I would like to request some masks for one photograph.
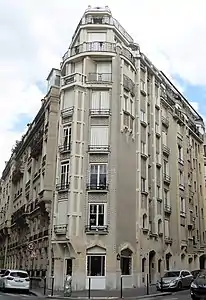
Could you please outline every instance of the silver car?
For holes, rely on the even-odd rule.
[[[156,286],[157,290],[180,290],[183,288],[190,288],[191,283],[193,279],[193,275],[187,270],[172,270],[165,273],[161,280],[157,281]]]

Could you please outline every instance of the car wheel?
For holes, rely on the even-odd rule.
[[[177,289],[180,290],[182,289],[182,283],[180,281],[177,286]]]

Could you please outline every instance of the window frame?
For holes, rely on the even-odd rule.
[[[106,255],[104,254],[87,254],[86,257],[86,271],[87,277],[102,277],[102,278],[106,276]],[[93,258],[96,257],[101,257],[103,260],[104,267],[101,271],[101,274],[103,270],[103,275],[91,275],[91,260],[89,263],[89,261],[93,256]],[[90,269],[89,267],[90,264]],[[102,262],[101,263],[102,265]]]
[[[121,275],[124,276],[132,276],[133,272],[133,254],[131,250],[130,249],[126,249],[124,250],[122,250],[120,256],[120,263]],[[122,253],[124,251],[127,250],[130,252],[130,256],[129,254],[128,256],[122,255]],[[129,272],[124,273],[124,267],[126,261],[126,265],[128,262],[127,268]]]
[[[102,186],[106,188],[108,180],[108,164],[106,163],[90,163],[89,166],[89,185],[91,186],[95,186],[96,188],[100,188]],[[92,183],[91,177],[93,176],[91,175],[96,175],[96,181],[97,181],[96,185]],[[101,180],[101,175],[105,175],[106,179],[106,183],[104,184],[102,184],[100,178]],[[92,173],[92,166],[97,166],[97,173]],[[105,171],[106,169],[105,173],[101,173],[101,166],[105,166]]]
[[[72,138],[72,125],[70,124],[63,127],[62,145],[67,148],[68,145],[70,149]],[[65,131],[68,130],[68,135],[65,134]]]
[[[70,161],[66,161],[61,163],[60,174],[60,184],[61,186],[65,186],[69,184],[69,180],[70,166]],[[63,174],[62,170],[65,165],[66,167],[66,172],[64,173]],[[65,176],[65,178],[64,183],[62,179],[62,178],[64,174]]]
[[[92,228],[103,228],[107,226],[107,203],[89,203],[88,212],[88,223],[91,229]],[[95,206],[97,207],[96,209],[96,213],[92,213],[96,215],[96,220],[95,225],[91,225],[91,206]],[[98,225],[99,221],[99,216],[100,206],[103,206],[103,225]]]

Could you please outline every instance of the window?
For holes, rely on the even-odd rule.
[[[142,258],[142,273],[146,272],[145,271],[146,258]]]
[[[143,122],[145,122],[145,113],[142,109],[140,112],[140,120]]]
[[[162,133],[162,141],[163,145],[167,145],[167,134],[164,130]]]
[[[61,166],[61,173],[60,180],[61,178],[60,182],[62,187],[66,187],[69,183],[69,162],[65,162],[67,163],[63,163]]]
[[[161,273],[161,268],[162,260],[160,258],[158,261],[158,273]]]
[[[98,227],[105,226],[106,220],[105,208],[105,204],[90,204],[89,207],[89,225],[92,227]]]
[[[169,237],[170,236],[169,231],[169,220],[165,220],[165,237]]]
[[[68,149],[70,149],[71,143],[71,126],[67,126],[69,127],[64,127],[63,130],[63,146],[65,150]]]
[[[143,216],[143,228],[147,228],[147,215],[145,213]]]
[[[105,164],[91,164],[90,167],[90,188],[96,188],[94,189],[102,188],[106,188],[107,182],[107,165]]]
[[[123,275],[131,275],[132,271],[132,251],[130,249],[126,249],[122,251],[121,252],[121,260],[120,258],[121,273]]]
[[[103,255],[88,255],[87,258],[87,276],[105,276],[105,256]]]
[[[141,91],[145,91],[145,82],[142,80],[140,80],[140,87]]]
[[[163,172],[166,174],[168,174],[168,163],[165,159],[163,162]]]
[[[162,221],[160,218],[158,221],[158,234],[162,234]]]
[[[182,159],[183,156],[182,155],[182,148],[179,144],[178,147],[178,157],[181,161]]]
[[[169,191],[168,190],[164,190],[164,201],[165,205],[170,205],[169,196]]]
[[[182,186],[184,186],[184,178],[183,173],[180,169],[179,174],[179,184]]]
[[[109,91],[97,91],[93,90],[92,93],[92,103],[91,108],[94,110],[108,110],[110,107]]]
[[[146,191],[146,179],[142,177],[141,180],[141,191],[144,192]]]
[[[146,146],[146,144],[145,143],[141,141],[141,153],[144,154],[145,154]]]
[[[100,126],[92,126],[91,129],[91,145],[94,146],[107,146],[108,144],[108,137],[109,129],[108,127]]]
[[[180,213],[186,213],[186,207],[185,198],[181,197],[180,198]]]
[[[133,114],[133,106],[134,102],[132,97],[130,97],[130,104],[129,111],[132,116]]]
[[[127,111],[128,111],[128,98],[125,94],[124,96],[124,110]]]

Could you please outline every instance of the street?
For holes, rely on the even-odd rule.
[[[35,297],[37,296],[25,294],[21,293],[13,292],[14,291],[10,292],[6,293],[8,292],[3,293],[5,292],[0,292],[0,300],[21,300],[26,299],[24,300],[29,299],[27,300],[42,299],[40,298]]]
[[[163,296],[152,298],[154,299],[157,300],[189,300],[191,299],[190,295],[190,291],[188,290],[183,290],[185,291],[175,292],[171,295],[167,296]],[[145,298],[143,299],[146,300],[153,299],[151,298]]]

